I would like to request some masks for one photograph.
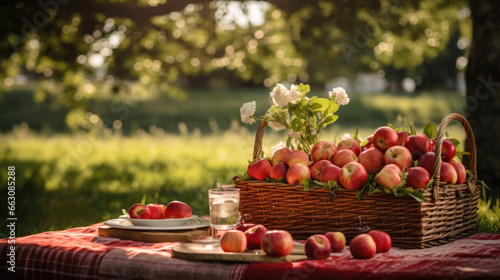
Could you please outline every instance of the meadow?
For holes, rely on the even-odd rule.
[[[0,182],[6,182],[8,166],[15,166],[16,178],[16,198],[17,236],[78,226],[85,226],[118,216],[134,203],[142,201],[148,203],[167,203],[172,200],[181,200],[191,205],[194,215],[208,215],[207,190],[216,186],[217,182],[230,183],[233,177],[243,173],[252,155],[256,125],[244,125],[239,120],[239,108],[243,102],[257,100],[258,113],[264,113],[270,104],[268,93],[254,90],[226,90],[220,91],[191,90],[187,100],[183,101],[159,97],[137,101],[130,109],[129,115],[121,120],[123,125],[121,129],[102,127],[87,133],[69,133],[57,128],[64,126],[55,122],[44,124],[39,116],[46,110],[56,115],[50,118],[60,121],[56,114],[63,115],[64,108],[55,108],[50,102],[34,103],[29,99],[7,94],[3,100],[25,102],[17,109],[26,113],[17,113],[3,101],[0,107],[3,116],[9,116],[11,122],[18,123],[9,130],[4,129],[9,124],[2,118],[3,132],[0,136]],[[391,123],[397,126],[404,126],[403,116],[411,120],[419,131],[429,120],[438,125],[443,116],[451,112],[460,112],[465,100],[461,95],[449,93],[425,93],[421,94],[351,94],[351,103],[339,110],[340,119],[320,134],[320,139],[338,142],[344,133],[352,133],[359,127],[362,138],[370,135],[378,127]],[[482,232],[500,232],[500,202],[484,196],[479,205],[478,230]],[[264,138],[264,151],[269,155],[273,145],[286,139],[283,133],[274,132],[268,129]],[[6,185],[2,183],[0,207],[1,221],[0,237],[7,236],[5,224],[7,214]],[[101,99],[91,104],[90,110],[103,116],[112,117],[109,109],[112,103],[111,99]],[[452,137],[463,140],[464,134],[459,126],[451,125],[447,131]],[[29,114],[30,106],[37,109],[37,115]],[[326,93],[316,92],[318,96]]]

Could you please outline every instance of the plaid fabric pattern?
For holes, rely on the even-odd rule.
[[[409,280],[416,279],[500,279],[500,234],[479,234],[438,247],[416,250],[404,250],[393,247],[388,253],[380,254],[369,260],[354,260],[347,248],[342,252],[332,254],[329,260],[314,261],[310,260],[291,263],[272,264],[268,263],[257,263],[245,264],[237,263],[193,262],[172,258],[172,249],[179,242],[151,243],[137,242],[97,236],[97,229],[102,223],[91,226],[53,232],[46,232],[29,236],[16,238],[16,260],[15,273],[8,271],[7,256],[10,246],[7,239],[0,240],[0,279],[256,279],[260,280],[267,279],[401,279]]]

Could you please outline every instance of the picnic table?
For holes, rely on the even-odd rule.
[[[10,245],[7,239],[0,239],[0,279],[260,279],[406,279],[500,279],[500,234],[489,234],[481,233],[440,246],[426,249],[405,250],[393,247],[388,253],[378,254],[373,258],[368,260],[353,259],[347,247],[341,253],[332,253],[328,260],[308,260],[280,263],[245,263],[188,261],[171,257],[173,248],[182,242],[148,243],[98,236],[98,227],[104,225],[100,223],[86,227],[81,227],[60,231],[45,232],[15,239],[15,272],[9,271],[9,259]]]

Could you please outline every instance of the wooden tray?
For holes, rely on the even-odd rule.
[[[268,256],[261,250],[250,250],[240,253],[229,253],[222,250],[220,246],[220,242],[217,241],[213,242],[202,242],[184,243],[172,249],[173,257],[186,260],[199,261],[214,261],[237,262],[268,262],[272,263],[297,261],[307,259],[304,249],[304,245],[299,244],[295,244],[291,254],[285,257],[274,257]]]
[[[117,238],[127,240],[158,243],[159,242],[182,242],[199,239],[211,236],[211,231],[210,227],[206,227],[195,229],[184,230],[168,231],[135,230],[131,229],[108,227],[110,226],[100,226],[98,229],[98,235],[105,237]]]

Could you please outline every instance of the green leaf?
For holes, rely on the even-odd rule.
[[[370,142],[368,141],[370,140],[367,139],[363,140],[360,144],[361,148],[365,146]]]
[[[300,118],[293,116],[290,124],[293,131],[297,131],[295,132],[301,131],[303,124],[302,120]]]
[[[438,133],[436,126],[431,122],[430,122],[424,127],[423,134],[424,134],[430,139],[436,138]]]
[[[448,138],[448,140],[449,140],[456,146],[460,145],[460,141],[458,139],[452,138]]]
[[[334,112],[338,111],[340,105],[335,102],[335,100],[329,100],[329,105],[328,107],[325,111],[325,116],[331,114],[336,113]]]
[[[309,85],[305,85],[302,83],[297,86],[297,87],[299,91],[305,94],[308,94],[306,93],[310,92],[310,87]]]
[[[410,133],[408,134],[413,135],[417,134],[415,130],[411,124],[405,116],[404,120],[405,122],[409,127]]]
[[[370,188],[371,187],[367,184],[365,184],[362,189],[357,192],[357,196],[358,200],[361,200],[363,196],[367,193]]]
[[[328,109],[328,108],[330,104],[330,100],[324,98],[320,98],[312,97],[309,101],[308,107],[311,112],[322,112]]]
[[[290,137],[288,137],[286,141],[286,147],[291,148],[291,144],[292,138]]]
[[[254,180],[248,173],[244,173],[239,179],[241,181],[250,181]]]
[[[308,179],[304,179],[303,182],[304,187],[304,191],[310,191],[313,187],[313,181]]]
[[[328,125],[334,122],[338,119],[339,116],[337,115],[328,115],[328,116],[324,118],[321,122],[319,122],[317,126],[320,128],[326,127]]]

